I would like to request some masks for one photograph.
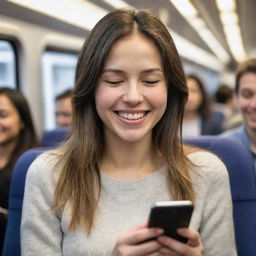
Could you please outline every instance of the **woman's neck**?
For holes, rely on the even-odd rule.
[[[0,168],[4,168],[8,163],[11,159],[10,159],[14,149],[15,149],[16,145],[16,141],[12,141],[12,142],[7,143],[3,145],[0,145]]]
[[[125,142],[111,139],[111,142],[107,140],[105,149],[105,153],[103,156],[100,167],[100,170],[106,174],[115,178],[129,180],[137,179],[142,178],[152,173],[161,167],[164,163],[164,161],[160,154],[153,144],[152,140],[150,135],[150,138],[145,138],[138,142]]]

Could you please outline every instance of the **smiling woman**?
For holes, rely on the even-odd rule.
[[[223,163],[213,154],[197,151],[181,144],[180,131],[187,94],[185,78],[180,59],[170,34],[159,18],[149,11],[116,10],[103,17],[96,25],[85,42],[79,57],[76,73],[76,83],[72,100],[73,108],[73,126],[69,139],[59,148],[41,155],[31,166],[27,175],[22,217],[21,234],[22,254],[27,256],[32,255],[66,255],[87,256],[107,255],[111,256],[132,255],[176,255],[201,256],[203,251],[205,255],[235,256],[236,252],[233,233],[232,208],[227,172]],[[179,234],[187,239],[187,243],[180,242],[164,235],[164,230],[157,228],[149,228],[146,223],[152,203],[169,200],[192,200],[195,208],[189,228],[178,230]]]
[[[155,125],[162,117],[167,105],[167,83],[163,71],[162,62],[161,57],[155,45],[143,35],[135,33],[117,41],[110,52],[103,68],[103,73],[99,80],[97,88],[95,93],[96,109],[99,116],[107,128],[104,129],[106,144],[113,143],[114,138],[124,141],[140,141],[142,142],[152,136],[151,131]]]
[[[6,223],[8,212],[8,204],[10,180],[11,178],[13,168],[16,161],[19,156],[28,149],[37,145],[37,141],[33,124],[28,105],[26,100],[20,92],[16,90],[8,88],[0,88],[0,192],[0,252],[1,252],[3,243]]]

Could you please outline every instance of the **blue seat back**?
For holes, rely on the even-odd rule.
[[[2,256],[21,256],[20,239],[20,226],[21,220],[22,208],[24,193],[25,182],[27,171],[30,165],[37,156],[43,152],[51,148],[35,148],[37,149],[32,149],[28,151],[21,155],[16,164],[14,168],[11,183],[9,200],[8,219],[4,245]]]
[[[201,137],[189,138],[185,138],[184,142],[191,145],[208,150],[216,154],[225,164],[227,168],[229,176],[233,203],[233,211],[235,231],[236,241],[238,253],[239,256],[256,256],[256,234],[255,236],[256,228],[256,179],[255,175],[254,162],[250,152],[240,141],[234,138],[213,136],[199,136]]]
[[[65,139],[67,139],[70,129],[66,128],[62,127],[64,128],[56,128],[56,129],[44,132],[41,143],[42,147],[54,147],[59,145],[65,141]]]
[[[256,226],[256,181],[254,167],[250,152],[248,150],[241,142],[233,138],[223,138],[215,136],[203,136],[195,138],[186,138],[184,141],[188,144],[196,146],[211,151],[220,157],[227,167],[230,180],[233,203],[233,208],[235,231],[237,247],[239,256],[256,256],[256,250],[255,234]],[[20,227],[25,181],[28,168],[34,159],[41,153],[50,148],[39,148],[30,150],[22,155],[17,162],[15,166],[12,178],[9,203],[9,213],[4,247],[3,256],[20,256]]]

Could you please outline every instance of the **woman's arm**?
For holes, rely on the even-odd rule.
[[[34,255],[41,256],[49,255],[54,256],[58,256],[62,255],[62,235],[60,219],[58,217],[50,208],[52,203],[55,186],[52,177],[52,168],[50,168],[45,164],[46,160],[44,157],[40,156],[30,167],[27,174],[23,207],[21,229],[21,245],[22,255],[30,256]]]
[[[209,256],[221,255],[224,256],[233,256],[237,255],[235,242],[234,235],[234,229],[232,208],[232,204],[229,180],[227,171],[224,165],[217,157],[213,156],[208,163],[208,168],[210,169],[207,174],[207,191],[204,202],[204,206],[202,220],[200,230],[201,239],[203,244],[204,250],[204,255]]]

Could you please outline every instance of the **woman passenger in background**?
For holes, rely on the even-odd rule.
[[[228,176],[224,164],[214,155],[208,152],[191,152],[187,147],[183,148],[179,134],[187,91],[184,74],[177,50],[167,29],[159,19],[149,11],[116,10],[109,13],[98,22],[91,32],[80,53],[76,73],[76,84],[72,100],[74,118],[70,137],[61,148],[40,155],[31,165],[27,174],[23,206],[21,230],[21,241],[22,255],[53,256],[120,256],[124,255],[143,256],[172,255],[201,256],[204,249],[204,256],[235,256],[236,252],[233,233],[232,206]],[[179,234],[187,238],[188,243],[182,243],[164,235],[162,229],[147,227],[147,221],[151,205],[156,202],[170,200],[192,200],[195,205],[190,227],[178,230]]]
[[[34,127],[32,120],[28,103],[24,96],[17,90],[2,87],[0,90],[0,253],[2,250],[5,230],[8,213],[8,202],[10,182],[13,168],[19,156],[27,150],[38,145]]]
[[[182,129],[183,137],[205,135],[215,135],[219,134],[223,131],[223,127],[224,115],[220,112],[213,112],[211,109],[211,103],[208,96],[203,84],[199,77],[193,74],[191,74],[186,76],[186,80],[189,91],[188,101],[186,102]]]

